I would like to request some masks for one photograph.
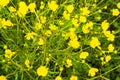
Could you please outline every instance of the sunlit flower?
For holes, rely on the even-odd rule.
[[[82,13],[82,15],[84,15],[88,16],[90,12],[88,9],[88,7],[82,7],[84,8],[80,8],[80,10]]]
[[[44,16],[40,16],[40,22],[43,24],[47,23],[46,22],[46,17]]]
[[[43,77],[47,76],[48,72],[48,68],[45,67],[47,66],[40,66],[37,70],[37,72],[38,76],[42,76]]]
[[[120,10],[120,1],[118,4],[117,2],[117,6]]]
[[[98,72],[98,69],[96,68],[90,68],[88,75],[91,76],[95,76],[96,72]]]
[[[31,12],[35,12],[36,4],[34,3],[30,3],[28,7],[28,10],[29,8]]]
[[[57,80],[62,80],[62,77],[60,76],[58,76],[54,79]]]
[[[69,46],[75,48],[79,48],[80,46],[80,44],[78,40],[76,39],[71,39],[68,44]]]
[[[34,36],[37,35],[37,34],[33,32],[30,32],[26,34],[25,37],[27,40],[34,39]]]
[[[46,30],[45,33],[45,35],[49,37],[52,33],[51,30]]]
[[[57,29],[56,25],[52,24],[51,23],[49,27],[51,31],[53,31]]]
[[[7,58],[11,58],[15,53],[16,52],[12,52],[10,49],[6,49],[5,52],[5,57]]]
[[[73,75],[70,77],[70,80],[78,80],[78,77]]]
[[[108,46],[108,50],[109,52],[113,52],[114,51],[114,47],[113,44],[109,44]]]
[[[67,11],[70,13],[74,10],[74,6],[72,5],[68,5],[67,7]]]
[[[70,20],[70,15],[71,14],[67,13],[67,11],[64,11],[63,13],[63,17],[68,20]]]
[[[68,68],[72,66],[72,60],[68,59],[66,60],[67,66]]]
[[[101,25],[103,31],[106,31],[109,27],[110,26],[108,22],[106,21],[108,20],[104,20]]]
[[[3,7],[8,5],[8,4],[10,0],[0,0],[0,6],[4,6]]]
[[[118,16],[120,13],[118,9],[113,9],[111,10],[112,12],[113,17],[114,16]]]
[[[7,78],[3,75],[1,75],[0,78],[0,80],[7,80]]]
[[[17,10],[12,6],[11,6],[8,8],[10,12],[15,12]]]
[[[108,62],[111,60],[111,56],[109,55],[108,54],[105,58],[105,61]]]
[[[87,52],[82,52],[82,54],[81,52],[79,57],[82,59],[86,59],[86,57],[90,54]]]
[[[58,7],[58,4],[57,6],[56,1],[50,1],[52,2],[48,2],[48,6],[52,11],[56,11]]]
[[[85,23],[87,20],[85,16],[80,16],[79,22],[80,21],[81,23]]]
[[[45,4],[44,3],[42,0],[40,4],[40,9],[44,9]]]
[[[44,45],[45,43],[45,42],[41,37],[38,42],[39,45]]]
[[[100,42],[97,37],[92,37],[91,42],[90,40],[90,45],[92,48],[99,47],[101,43]]]
[[[35,26],[35,30],[39,30],[42,29],[42,24],[40,23],[36,23]]]

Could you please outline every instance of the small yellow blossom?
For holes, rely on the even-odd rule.
[[[0,6],[2,6],[3,7],[8,5],[10,0],[0,0]]]
[[[97,37],[92,37],[92,40],[90,41],[90,45],[92,48],[99,47],[101,43],[100,42]]]
[[[42,24],[40,23],[36,23],[35,26],[35,30],[39,30],[42,29]]]
[[[106,21],[108,20],[104,20],[101,25],[103,31],[105,31],[109,28],[110,24]]]
[[[11,6],[8,8],[10,12],[15,12],[17,10],[12,6]]]
[[[120,13],[118,9],[113,9],[111,10],[112,12],[113,17],[114,16],[118,16]]]
[[[53,31],[57,29],[56,25],[52,24],[51,23],[49,27],[51,31]]]
[[[72,20],[72,24],[76,27],[80,26],[79,25],[78,22],[78,19],[73,18]]]
[[[43,77],[47,76],[48,72],[48,68],[45,67],[47,66],[40,66],[37,70],[37,72],[38,76],[42,76]]]
[[[70,80],[78,80],[78,77],[73,75],[70,77]]]
[[[5,57],[7,58],[11,58],[15,53],[16,52],[12,52],[10,49],[6,49],[5,52]]]
[[[84,8],[80,8],[80,10],[82,13],[82,15],[84,15],[88,16],[90,12],[88,9],[88,7],[82,7]]]
[[[84,25],[83,25],[82,29],[83,33],[87,34],[87,33],[91,32],[89,31],[93,29],[93,22],[90,21],[90,22]]]
[[[67,7],[67,11],[70,13],[72,13],[73,9],[74,11],[74,6],[72,5],[68,5]]]
[[[58,76],[54,79],[57,80],[62,80],[62,77],[60,76]]]
[[[63,17],[68,20],[70,20],[70,15],[71,14],[67,13],[67,11],[64,11],[63,13]]]
[[[44,45],[45,43],[45,42],[41,37],[38,42],[39,45]]]
[[[28,10],[29,8],[31,12],[35,12],[36,4],[34,3],[30,3],[28,6]]]
[[[7,49],[7,45],[4,45],[3,48],[6,49]]]
[[[72,60],[68,59],[66,60],[67,66],[68,68],[72,66]]]
[[[52,2],[48,2],[48,6],[52,11],[56,11],[58,7],[58,4],[57,6],[56,1],[50,1]]]
[[[71,47],[75,48],[79,48],[80,46],[80,44],[78,40],[77,39],[73,39],[69,41],[68,45]]]
[[[25,64],[28,69],[28,70],[32,68],[30,65],[30,62],[27,58],[25,61]]]
[[[111,60],[111,56],[109,55],[108,54],[105,58],[105,61],[108,62]]]
[[[114,34],[110,33],[110,31],[103,31],[104,35],[106,36],[108,41],[114,41],[115,37]]]
[[[17,13],[19,17],[25,17],[26,13],[27,15],[28,8],[25,2],[24,1],[20,1],[22,2],[19,2],[19,7]]]
[[[0,80],[7,80],[7,78],[3,75],[1,75],[0,78]]]
[[[44,16],[40,16],[40,22],[43,24],[47,23],[46,22],[46,17]]]
[[[117,2],[117,6],[120,10],[120,1],[118,4]]]
[[[44,9],[45,4],[44,3],[42,0],[40,4],[40,9]]]
[[[96,72],[98,72],[98,69],[96,68],[90,68],[88,75],[91,76],[95,76]]]
[[[1,21],[1,24],[2,28],[6,29],[8,25],[9,26],[13,26],[14,24],[9,20],[5,20],[4,17]]]
[[[49,37],[52,33],[51,30],[46,30],[45,33],[45,35]]]
[[[37,35],[37,34],[33,32],[30,32],[26,34],[25,37],[27,40],[34,39],[34,36]]]
[[[86,59],[86,57],[90,54],[87,52],[82,52],[82,54],[81,52],[79,57],[82,59]]]
[[[109,44],[108,46],[108,50],[109,52],[113,52],[114,51],[114,47],[113,44]]]
[[[87,20],[85,16],[80,16],[79,22],[80,21],[81,23],[85,23]]]

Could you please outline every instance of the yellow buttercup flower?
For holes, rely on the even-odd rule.
[[[87,33],[91,32],[89,31],[93,29],[93,22],[90,21],[90,22],[84,25],[83,25],[82,29],[83,33],[87,34]]]
[[[53,31],[57,29],[56,25],[52,24],[51,23],[49,27],[51,31]]]
[[[108,54],[105,58],[105,61],[108,62],[111,60],[111,56],[109,55]]]
[[[117,2],[117,6],[120,10],[120,1],[118,4]]]
[[[72,60],[68,59],[66,60],[67,66],[68,68],[72,66]]]
[[[35,12],[36,4],[34,3],[30,3],[28,7],[28,10],[29,8],[31,12]]]
[[[113,52],[114,51],[114,47],[113,44],[109,44],[108,46],[108,50],[109,52]]]
[[[78,80],[78,77],[73,75],[70,77],[70,80]]]
[[[88,7],[82,7],[84,8],[80,8],[80,10],[82,13],[82,15],[84,15],[88,16],[90,12],[88,9]]]
[[[79,26],[78,19],[74,18],[72,20],[72,24],[76,27],[78,27]]]
[[[45,33],[45,35],[49,37],[52,33],[51,30],[46,30]]]
[[[0,78],[0,80],[7,80],[7,78],[3,75],[1,75]]]
[[[26,13],[27,15],[28,8],[25,2],[21,1],[20,3],[19,1],[19,7],[17,13],[19,17],[25,17]]]
[[[106,21],[108,20],[104,20],[101,25],[103,31],[105,31],[109,28],[110,24]]]
[[[87,52],[82,52],[82,54],[81,52],[79,57],[82,59],[86,59],[86,57],[90,54]]]
[[[10,0],[0,0],[0,6],[2,6],[3,7],[8,5]]]
[[[7,58],[11,58],[15,53],[16,52],[12,52],[10,49],[6,49],[5,52],[5,57]]]
[[[90,40],[90,45],[92,48],[99,47],[101,43],[100,42],[97,37],[92,37],[91,42]]]
[[[68,5],[67,7],[67,11],[70,13],[72,13],[73,9],[74,11],[74,6],[72,5]]]
[[[98,69],[96,68],[90,68],[88,75],[91,76],[95,76],[96,72],[98,72]]]
[[[57,80],[62,80],[62,77],[60,76],[58,76],[54,79]]]
[[[110,31],[103,31],[104,35],[106,36],[108,41],[114,41],[115,37],[114,34],[110,33]]]
[[[45,4],[44,3],[42,0],[40,4],[40,9],[44,9]]]
[[[38,76],[42,76],[43,77],[47,76],[48,72],[48,68],[45,67],[47,66],[40,66],[37,70],[37,72]]]
[[[46,22],[46,17],[44,16],[40,16],[40,22],[43,24],[47,23]]]
[[[38,42],[39,45],[44,45],[45,43],[45,42],[41,37]]]
[[[27,40],[34,39],[34,36],[38,35],[37,34],[33,32],[30,32],[26,34],[25,37]]]
[[[80,46],[80,44],[78,40],[76,39],[71,39],[68,44],[69,46],[75,48],[79,48]]]
[[[57,6],[56,1],[50,1],[52,2],[48,2],[48,6],[52,11],[56,11],[58,7],[58,4]]]
[[[39,30],[42,29],[42,24],[40,23],[36,23],[35,26],[35,30]]]
[[[10,12],[15,12],[17,10],[12,6],[11,6],[8,8]]]
[[[81,23],[85,23],[87,20],[85,16],[80,16],[79,20]]]
[[[70,20],[70,15],[71,14],[67,13],[67,11],[64,11],[63,13],[63,17],[68,20]]]
[[[113,9],[111,10],[112,12],[113,17],[114,16],[118,16],[120,13],[118,9]]]

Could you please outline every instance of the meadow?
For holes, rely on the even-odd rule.
[[[0,80],[120,80],[120,0],[0,0]]]

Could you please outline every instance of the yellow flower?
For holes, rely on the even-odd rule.
[[[40,22],[43,24],[47,23],[46,22],[46,17],[44,16],[40,16]]]
[[[112,12],[113,17],[114,16],[118,16],[120,13],[118,9],[113,9],[111,10]]]
[[[87,52],[82,52],[79,57],[82,59],[86,59],[86,57],[90,54]]]
[[[99,71],[98,70],[97,68],[90,68],[88,75],[91,76],[95,76],[95,73]]]
[[[29,66],[30,62],[27,58],[25,61],[25,64],[28,69],[29,67],[30,69],[30,64]]]
[[[20,3],[19,1],[19,7],[17,13],[19,17],[25,17],[26,13],[27,15],[28,8],[25,2],[21,1]]]
[[[7,78],[5,76],[1,75],[0,78],[0,80],[7,80]]]
[[[109,27],[110,26],[108,22],[106,21],[108,20],[104,20],[101,25],[103,31],[106,31]]]
[[[63,17],[68,20],[70,20],[70,15],[71,14],[67,13],[67,11],[64,11],[63,13]]]
[[[117,6],[120,10],[120,1],[117,5]]]
[[[12,6],[11,6],[8,8],[10,12],[15,12],[17,10]]]
[[[99,47],[101,43],[99,41],[97,37],[92,37],[92,40],[90,41],[90,45],[92,48]]]
[[[70,13],[72,13],[73,9],[74,11],[74,6],[72,5],[68,5],[67,7],[67,11]]]
[[[73,39],[69,41],[68,45],[71,47],[75,48],[79,48],[80,46],[79,40],[78,42],[77,39]]]
[[[73,18],[72,20],[72,24],[76,27],[80,26],[79,25],[78,22],[78,19]]]
[[[10,0],[0,0],[0,6],[5,7],[3,6],[7,6]]]
[[[50,1],[52,2],[48,2],[48,6],[52,11],[56,11],[57,7],[58,9],[58,4],[57,6],[56,1]]]
[[[80,21],[81,23],[85,23],[87,20],[85,16],[80,16],[79,22]]]
[[[31,12],[35,12],[36,4],[34,3],[30,3],[28,7],[28,10],[29,8]]]
[[[68,59],[66,60],[67,66],[68,68],[72,66],[72,60]]]
[[[113,52],[114,51],[114,47],[113,44],[109,44],[108,46],[108,50],[109,52]]]
[[[43,77],[47,76],[48,72],[48,68],[47,68],[44,66],[40,66],[37,70],[37,72],[38,76],[42,76]]]
[[[111,60],[111,56],[109,55],[108,54],[105,58],[105,61],[108,62]]]
[[[35,30],[39,30],[42,29],[42,24],[40,23],[36,23],[35,26]]]
[[[44,9],[45,4],[43,3],[45,2],[41,1],[40,9]]]
[[[46,30],[45,33],[45,35],[49,37],[52,33],[51,30]]]
[[[44,45],[45,43],[45,42],[41,37],[38,42],[39,45]]]
[[[93,29],[93,22],[90,22],[86,24],[82,27],[83,34],[84,32],[85,34],[91,32],[89,31]]]
[[[70,80],[78,80],[78,77],[73,75],[70,77]]]
[[[62,77],[60,76],[58,76],[54,79],[57,80],[62,80]]]
[[[84,8],[80,8],[80,10],[82,13],[82,15],[84,15],[88,16],[90,12],[88,9],[88,7],[82,7]]]
[[[108,41],[114,41],[115,36],[113,36],[115,35],[109,32],[111,31],[103,31],[104,35],[106,36]]]
[[[9,20],[5,20],[4,17],[1,21],[1,25],[5,30],[6,28],[6,26],[13,26],[14,24]]]
[[[51,31],[53,31],[57,29],[56,25],[52,24],[51,23],[49,27]]]
[[[4,45],[3,48],[6,49],[7,49],[7,45]]]
[[[34,39],[34,36],[37,35],[37,34],[33,32],[30,32],[26,34],[25,37],[27,40]]]
[[[11,58],[15,53],[16,52],[12,52],[10,49],[6,49],[5,52],[5,57],[7,58]]]

